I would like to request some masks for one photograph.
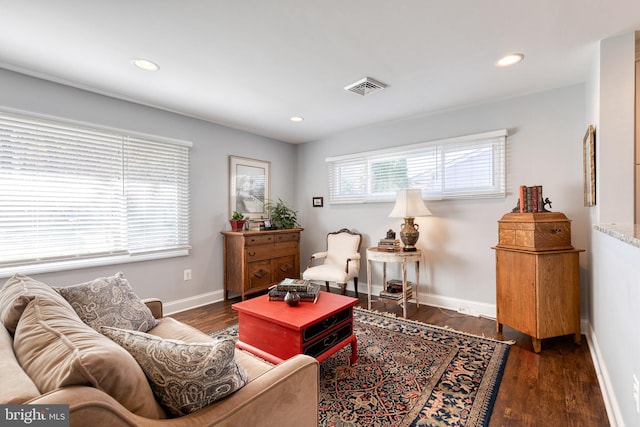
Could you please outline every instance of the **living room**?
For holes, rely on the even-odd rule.
[[[507,197],[499,199],[425,201],[433,216],[418,219],[421,235],[418,246],[426,255],[420,282],[423,303],[495,318],[495,254],[491,248],[497,243],[497,221],[516,205],[518,185],[542,185],[554,212],[563,212],[571,221],[573,246],[587,250],[580,257],[582,326],[592,351],[612,425],[633,425],[638,418],[631,395],[633,374],[640,376],[640,340],[624,332],[640,320],[636,307],[640,299],[637,287],[640,278],[639,249],[592,228],[598,224],[634,224],[633,171],[634,136],[635,34],[628,30],[597,42],[585,81],[450,110],[386,121],[345,131],[311,142],[294,144],[47,80],[0,68],[0,107],[173,138],[192,142],[190,173],[191,223],[191,249],[188,256],[115,265],[87,267],[29,274],[53,286],[64,286],[123,271],[141,297],[156,297],[165,301],[165,313],[177,312],[223,299],[223,260],[221,231],[229,230],[229,155],[269,161],[271,165],[271,194],[292,204],[298,211],[302,227],[301,260],[322,248],[327,233],[347,226],[363,234],[362,248],[375,245],[388,229],[399,231],[399,219],[389,218],[392,202],[357,205],[327,204],[326,157],[504,129],[508,129]],[[593,208],[583,206],[583,180],[582,139],[589,124],[597,128],[597,204]],[[324,207],[313,207],[312,197],[325,197]],[[363,262],[360,291],[367,290]],[[192,273],[191,280],[184,281],[183,271],[189,269]]]

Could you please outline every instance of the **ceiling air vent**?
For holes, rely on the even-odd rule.
[[[369,95],[376,92],[380,91],[387,87],[387,85],[376,80],[370,77],[366,77],[345,87],[346,90],[350,91],[363,96]]]

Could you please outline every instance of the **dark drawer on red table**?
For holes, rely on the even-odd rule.
[[[352,323],[349,322],[321,339],[309,345],[303,349],[303,354],[310,355],[308,356],[316,357],[320,355],[325,351],[331,348],[337,344],[352,335]]]
[[[352,308],[350,307],[330,316],[323,320],[315,324],[310,326],[303,331],[303,342],[307,342],[312,340],[316,337],[319,336],[325,332],[338,325],[342,322],[352,317],[351,312]]]

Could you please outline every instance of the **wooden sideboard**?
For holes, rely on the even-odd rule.
[[[221,232],[224,240],[223,246],[224,254],[224,283],[225,299],[229,298],[229,292],[240,294],[243,301],[247,295],[267,290],[273,284],[278,283],[285,278],[300,278],[300,251],[299,247],[301,228],[295,229],[260,231],[247,231],[235,232],[229,231]]]
[[[493,248],[496,252],[496,321],[497,331],[501,336],[504,324],[531,336],[534,350],[538,354],[541,350],[541,339],[572,334],[576,343],[580,343],[581,338],[580,323],[580,288],[579,255],[584,250],[574,249],[571,245],[570,222],[562,213],[506,214],[499,222],[499,244]]]

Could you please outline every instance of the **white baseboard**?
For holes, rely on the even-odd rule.
[[[590,322],[583,320],[583,330],[587,331],[585,334],[589,347],[592,359],[602,394],[609,421],[611,427],[624,427],[625,423],[613,391],[611,380],[605,365],[602,362],[602,357],[597,340],[597,338],[591,326]]]
[[[174,301],[163,303],[163,309],[164,315],[171,315],[179,312],[217,302],[224,300],[224,290],[216,291],[198,295]]]
[[[477,317],[486,317],[494,320],[496,316],[496,309],[495,304],[482,303],[473,301],[441,296],[431,294],[419,293],[419,303],[425,305],[437,307],[456,311],[460,313]],[[372,285],[372,295],[378,295],[382,288],[380,285]],[[359,285],[359,292],[366,295],[367,290],[365,283],[364,287]]]

